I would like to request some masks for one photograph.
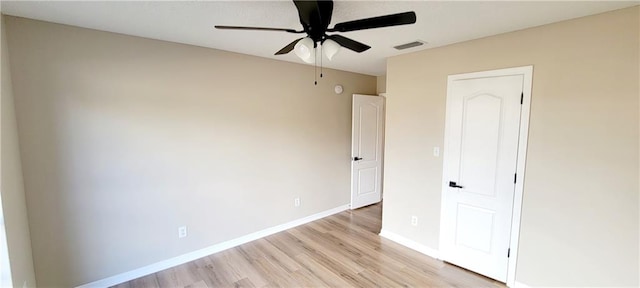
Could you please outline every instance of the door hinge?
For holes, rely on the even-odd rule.
[[[521,104],[523,104],[523,98],[524,96],[522,91],[521,94],[521,102],[520,100]]]
[[[510,248],[508,248],[508,252],[507,256],[509,259],[510,255]]]
[[[517,174],[518,173],[514,174],[514,185],[516,183],[517,179]]]

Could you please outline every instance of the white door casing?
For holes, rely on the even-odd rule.
[[[440,251],[442,259],[497,280],[513,285],[515,273],[515,262],[519,229],[522,189],[522,184],[517,182],[515,177],[522,179],[524,168],[532,70],[531,66],[449,76],[448,83],[447,106],[440,238]]]
[[[352,166],[351,181],[352,185],[351,196],[351,209],[355,209],[382,201],[381,200],[382,176],[383,139],[384,113],[384,97],[353,94],[352,123]]]

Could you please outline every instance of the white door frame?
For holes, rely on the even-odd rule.
[[[508,260],[507,282],[507,286],[514,287],[515,283],[516,267],[518,254],[518,250],[524,183],[525,168],[528,137],[533,71],[533,66],[519,67],[452,75],[449,75],[447,85],[450,87],[453,81],[469,79],[506,76],[517,75],[523,75],[523,101],[521,109],[518,146],[517,165],[516,169],[517,177],[515,187],[510,242],[510,256]],[[452,106],[450,103],[452,97],[450,89],[447,89],[446,123],[449,123],[448,118],[451,113]],[[443,157],[443,171],[448,171],[448,159],[450,156],[446,148]],[[442,194],[447,193],[448,174],[443,173],[442,188]],[[443,243],[443,237],[442,228],[445,224],[442,216],[440,219],[440,242]],[[445,142],[443,147],[448,147],[450,136],[448,131],[445,127]],[[441,207],[444,207],[444,197],[442,197]]]
[[[381,165],[381,169],[382,173],[381,180],[381,201],[383,201],[384,197],[384,182],[385,176],[384,178],[385,172],[385,157],[386,133],[386,114],[387,96],[386,92],[382,93],[379,93],[378,96],[384,98],[383,105],[383,110],[382,137],[382,143],[381,147],[382,151],[381,156],[382,154]]]

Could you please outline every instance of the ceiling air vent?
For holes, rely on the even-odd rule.
[[[398,50],[402,50],[411,48],[423,45],[426,42],[420,41],[415,41],[411,42],[395,46],[393,47]]]

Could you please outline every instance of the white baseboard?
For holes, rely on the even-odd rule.
[[[78,288],[101,287],[109,287],[154,273],[173,267],[225,250],[283,231],[291,228],[317,220],[349,209],[350,205],[346,204],[299,219],[269,228],[245,235],[241,237],[220,243],[198,250],[172,258],[139,268],[134,270],[109,277],[89,283],[78,286]]]
[[[517,281],[515,281],[514,286],[511,288],[532,288],[532,287]]]
[[[402,245],[426,255],[436,259],[440,259],[439,251],[399,235],[389,231],[385,230],[381,230],[379,234],[380,236],[395,242]]]
[[[379,234],[380,236],[395,242],[399,244],[414,250],[431,257],[436,259],[441,260],[438,250],[429,247],[389,231],[385,230],[381,230]],[[508,285],[508,287],[515,288],[532,288],[532,287],[521,282],[515,281],[513,286]]]

